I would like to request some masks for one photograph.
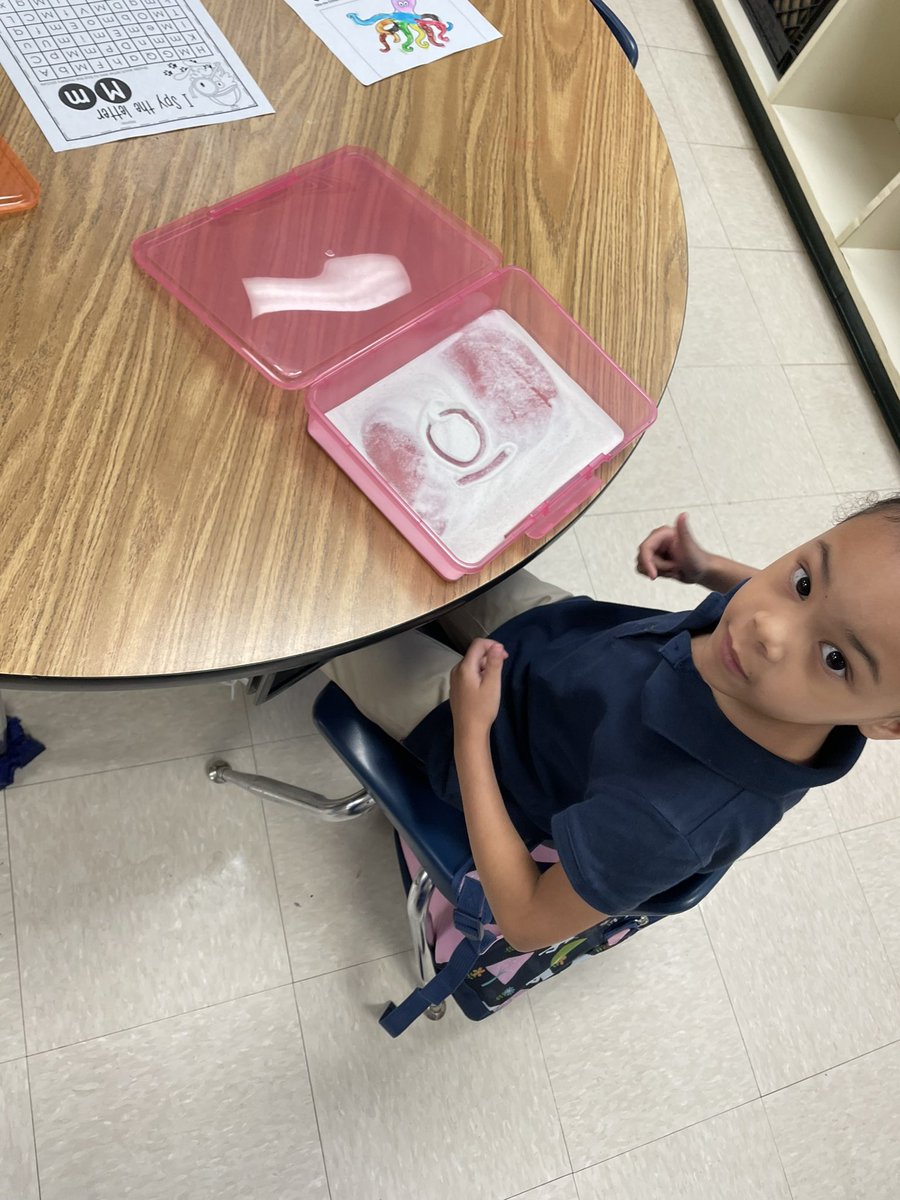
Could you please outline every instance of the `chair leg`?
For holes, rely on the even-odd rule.
[[[262,776],[235,771],[225,761],[212,761],[206,765],[207,776],[212,782],[233,784],[254,794],[310,812],[323,819],[333,821],[342,821],[352,819],[362,815],[376,806],[376,802],[365,788],[345,797],[332,799],[300,787]]]
[[[436,973],[426,937],[427,911],[434,885],[426,870],[422,867],[412,882],[407,899],[407,912],[416,961],[416,967],[420,985],[424,985],[432,979]],[[442,1000],[439,1004],[430,1006],[426,1011],[426,1016],[433,1021],[443,1017],[446,1011],[446,1002]]]

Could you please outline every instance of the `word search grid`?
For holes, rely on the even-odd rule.
[[[3,62],[55,149],[158,131],[161,125],[194,125],[273,111],[206,11],[192,0],[90,0],[82,4],[63,0],[0,0],[0,50]],[[118,132],[96,127],[99,119],[119,126]]]

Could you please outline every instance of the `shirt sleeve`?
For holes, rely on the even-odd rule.
[[[552,818],[552,835],[564,870],[575,891],[591,906],[608,915],[617,915],[638,911],[644,903],[703,869],[696,853],[688,841],[658,810],[650,800],[616,784],[609,783],[598,787],[590,796],[558,813]]]

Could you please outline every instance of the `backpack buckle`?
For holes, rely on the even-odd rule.
[[[484,924],[480,917],[463,911],[458,906],[454,911],[454,924],[456,929],[468,939],[480,944],[484,936]]]

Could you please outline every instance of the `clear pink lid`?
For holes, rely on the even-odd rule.
[[[499,266],[500,251],[367,149],[344,147],[251,190],[139,236],[132,246],[136,262],[274,383],[286,389],[304,388],[342,361],[352,358],[444,297]]]

